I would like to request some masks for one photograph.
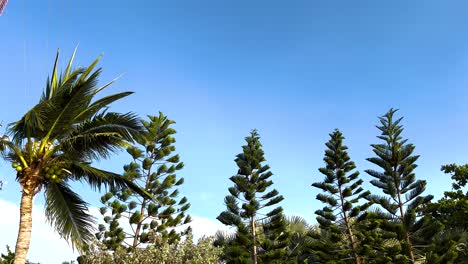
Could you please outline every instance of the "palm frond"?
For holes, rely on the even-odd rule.
[[[102,86],[98,86],[98,78],[102,69],[94,69],[102,56],[100,56],[89,66],[85,68],[79,68],[72,71],[71,69],[75,52],[73,55],[63,75],[58,76],[57,69],[59,54],[58,52],[53,71],[43,95],[39,102],[18,121],[10,124],[8,131],[17,143],[26,138],[40,138],[42,142],[41,150],[47,144],[56,140],[61,140],[75,131],[75,127],[94,118],[104,118],[103,110],[105,111],[108,105],[118,100],[131,94],[131,92],[125,92],[107,96],[93,102],[95,96],[102,90],[114,82],[115,79]],[[128,138],[129,131],[124,131],[120,130],[122,138]],[[128,118],[130,114],[121,115]],[[111,118],[112,114],[105,117]]]
[[[84,201],[75,193],[71,190],[68,184],[64,183],[55,183],[51,182],[45,186],[45,195],[46,205],[45,212],[48,223],[49,222],[53,225],[58,233],[74,247],[78,248],[80,250],[93,239],[95,221],[92,215],[88,214],[88,204]]]
[[[215,233],[214,237],[214,241],[213,242],[215,246],[221,246],[221,247],[229,244],[233,242],[236,238],[236,233],[230,233],[225,231],[221,231],[219,230]]]
[[[45,128],[45,124],[47,121],[47,116],[50,111],[51,106],[49,102],[43,101],[45,102],[40,102],[28,111],[19,121],[13,122],[8,125],[8,132],[12,137],[12,141],[20,145],[23,140],[28,137],[34,137],[39,138],[43,132]]]
[[[11,160],[10,157],[14,156],[21,160],[24,166],[25,164],[26,166],[26,162],[23,156],[20,148],[13,142],[11,142],[7,136],[2,136],[4,137],[0,137],[0,152],[2,156],[3,157],[7,159],[5,160]]]
[[[153,196],[137,185],[133,182],[129,180],[118,174],[96,168],[87,163],[86,163],[76,161],[69,164],[69,168],[72,173],[70,179],[74,180],[88,183],[91,187],[100,191],[104,187],[114,190],[124,188],[129,188],[140,195],[145,197],[149,199],[156,200]]]
[[[89,105],[89,106],[76,116],[75,119],[80,120],[86,120],[91,118],[100,111],[112,103],[116,101],[132,94],[134,93],[132,92],[121,92],[123,93],[119,93],[107,96],[97,100]]]
[[[79,157],[86,160],[98,160],[101,158],[108,158],[112,153],[122,149],[127,141],[132,141],[138,135],[141,130],[140,122],[137,116],[131,113],[122,114],[110,112],[99,114],[77,126],[71,134],[60,142],[56,148],[61,150],[66,154],[74,158]]]

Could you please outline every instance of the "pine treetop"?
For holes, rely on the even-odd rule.
[[[387,212],[376,211],[369,214],[382,219],[383,228],[396,234],[395,242],[400,243],[406,255],[402,256],[410,262],[415,263],[416,259],[415,248],[417,244],[414,234],[419,231],[424,234],[424,228],[430,228],[424,218],[418,218],[416,211],[421,205],[429,203],[433,197],[432,195],[422,196],[427,182],[423,180],[416,180],[414,170],[417,166],[415,163],[419,156],[413,154],[415,147],[402,138],[403,126],[400,124],[403,118],[394,118],[394,114],[398,111],[392,108],[383,116],[379,118],[381,125],[376,127],[382,132],[378,137],[384,143],[371,145],[376,156],[366,159],[379,167],[383,171],[369,170],[365,170],[369,175],[375,178],[371,184],[383,190],[384,195],[371,195],[367,197],[371,202],[379,205]]]
[[[271,190],[267,192],[267,190],[274,183],[269,179],[273,174],[269,169],[271,168],[263,162],[265,162],[264,153],[257,130],[252,130],[249,136],[244,139],[248,143],[242,147],[243,152],[237,155],[235,161],[239,169],[237,174],[229,178],[235,186],[228,188],[230,195],[226,196],[225,201],[230,216],[221,217],[229,225],[242,219],[247,219],[258,216],[258,210],[277,204],[283,200],[283,198],[276,189]],[[243,202],[240,208],[237,202]],[[263,216],[269,216],[267,214]]]
[[[361,186],[363,182],[363,179],[358,179],[359,171],[353,171],[356,167],[354,162],[350,158],[347,152],[347,146],[343,145],[344,136],[337,128],[333,133],[329,134],[330,140],[325,144],[326,146],[324,161],[326,165],[318,170],[326,177],[322,182],[313,183],[312,186],[321,189],[323,193],[318,194],[316,198],[327,205],[324,208],[316,211],[318,221],[322,227],[326,227],[337,221],[336,215],[340,215],[341,220],[358,216],[362,211],[366,210],[369,205],[367,203],[360,205],[356,205],[362,197],[369,195],[369,192],[365,192]]]
[[[228,189],[230,194],[225,197],[226,211],[222,212],[217,218],[222,223],[236,228],[235,239],[230,242],[226,247],[224,255],[230,264],[235,258],[235,263],[256,263],[257,260],[263,263],[275,263],[271,261],[279,261],[286,253],[288,234],[282,207],[277,207],[267,212],[263,212],[263,210],[278,204],[283,198],[276,189],[270,189],[274,182],[270,179],[273,174],[268,165],[264,164],[265,160],[259,136],[257,130],[252,130],[249,136],[245,138],[246,145],[242,146],[242,153],[237,155],[235,161],[238,167],[238,173],[230,178],[234,185]]]
[[[377,137],[385,142],[381,144],[372,144],[373,150],[377,157],[368,158],[367,160],[381,168],[382,172],[374,170],[365,170],[368,174],[377,179],[371,180],[371,184],[381,189],[389,198],[374,195],[372,198],[373,202],[380,204],[387,212],[394,216],[398,214],[401,219],[404,215],[403,208],[414,209],[424,203],[428,202],[432,199],[431,195],[425,196],[421,196],[425,189],[426,184],[426,180],[416,180],[414,170],[417,166],[415,163],[420,155],[412,155],[415,148],[413,144],[407,142],[408,140],[402,138],[403,126],[400,124],[403,118],[394,119],[394,115],[398,110],[392,108],[383,116],[379,118],[381,125],[376,127],[381,131],[381,135]]]
[[[328,262],[334,260],[343,260],[352,257],[357,264],[361,264],[361,256],[358,248],[360,243],[355,234],[353,224],[358,216],[369,207],[370,203],[360,203],[360,199],[369,195],[369,192],[364,192],[362,186],[363,180],[358,178],[359,172],[355,170],[356,166],[347,153],[347,146],[343,145],[344,135],[337,129],[330,134],[330,140],[325,144],[327,148],[325,151],[324,161],[326,165],[318,170],[326,177],[322,182],[316,182],[311,186],[321,189],[324,193],[319,193],[315,198],[326,204],[322,210],[316,210],[317,220],[320,226],[320,234],[324,236],[326,243],[321,242],[314,244],[315,250],[320,261]],[[334,244],[334,248],[340,247],[340,254],[321,254],[327,252],[327,247],[330,247],[330,243]],[[345,236],[343,240],[343,233]]]

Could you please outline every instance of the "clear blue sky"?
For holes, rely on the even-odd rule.
[[[61,48],[64,60],[70,55],[74,47],[79,44],[76,62],[82,66],[104,52],[102,82],[126,73],[108,92],[131,90],[137,93],[112,107],[117,111],[134,111],[141,115],[152,114],[162,111],[177,122],[177,148],[187,166],[180,175],[186,178],[182,191],[192,202],[191,214],[214,219],[224,207],[223,200],[231,183],[227,179],[236,173],[234,158],[241,150],[245,137],[252,128],[259,129],[267,159],[274,173],[275,187],[286,197],[283,205],[287,213],[304,215],[312,220],[314,211],[323,206],[314,199],[317,192],[309,184],[322,179],[317,170],[322,164],[324,144],[333,128],[340,128],[344,133],[351,157],[357,164],[360,172],[372,166],[364,159],[372,155],[370,144],[377,142],[377,116],[396,106],[404,116],[405,136],[416,145],[416,153],[421,155],[416,177],[428,180],[428,191],[439,197],[450,187],[450,179],[439,171],[442,164],[454,162],[468,163],[468,116],[467,91],[468,5],[467,1],[199,1],[67,1],[63,0],[35,1],[11,0],[0,20],[0,88],[1,93],[0,118],[4,124],[14,121],[37,101],[52,66],[56,49]],[[0,178],[9,180],[6,190],[0,192],[0,199],[19,203],[19,188],[14,184],[13,173],[8,164],[2,164]],[[108,169],[119,172],[127,157],[123,155],[101,164]],[[98,205],[98,195],[85,188],[79,187],[80,192],[88,202]],[[371,178],[363,173],[364,180]]]

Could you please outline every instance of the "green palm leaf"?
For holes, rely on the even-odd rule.
[[[123,177],[119,174],[103,170],[93,167],[89,164],[81,162],[70,162],[69,167],[72,173],[70,176],[71,179],[77,181],[85,182],[91,186],[94,189],[101,191],[102,187],[111,188],[109,189],[114,190],[124,188],[129,188],[139,194],[153,200],[157,199],[147,192],[131,181]]]
[[[47,220],[53,225],[62,238],[70,242],[80,250],[89,242],[93,239],[95,220],[88,212],[88,204],[79,197],[76,193],[71,190],[69,185],[63,182],[58,184],[54,183],[47,184],[45,188],[45,195],[46,205],[45,212]]]
[[[62,150],[73,159],[80,158],[78,159],[98,160],[101,158],[108,158],[112,153],[122,149],[128,141],[132,141],[138,135],[141,128],[139,120],[136,115],[130,113],[124,114],[112,113],[102,113],[97,115],[75,127],[73,132],[72,132],[58,144],[56,148]]]

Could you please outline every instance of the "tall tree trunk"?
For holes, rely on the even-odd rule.
[[[145,199],[143,199],[143,201],[141,205],[140,216],[141,214],[142,218],[137,224],[137,226],[134,234],[133,245],[132,244],[134,250],[135,249],[137,248],[139,244],[139,240],[140,230],[143,223],[144,216],[146,203],[147,200]]]
[[[350,226],[348,217],[346,215],[346,211],[345,214],[345,223],[348,235],[350,239],[350,242],[353,253],[353,255],[355,259],[356,264],[360,264],[362,263],[361,258],[358,253],[357,251],[358,251],[356,243],[354,236],[352,232],[351,226]]]
[[[253,217],[251,217],[251,224],[253,240],[252,247],[252,260],[254,264],[257,264],[257,254],[256,239],[256,230],[255,221]]]
[[[412,244],[410,240],[410,237],[408,232],[406,232],[406,242],[407,242],[409,247],[409,251],[411,262],[412,263],[416,263],[415,261],[415,257],[413,252],[413,248]]]
[[[413,250],[413,247],[410,238],[409,232],[405,229],[405,238],[409,248],[409,255],[411,263],[415,263],[415,258]],[[402,224],[404,221],[404,216],[405,218],[403,204],[401,198],[400,190],[398,189],[397,188],[398,193],[398,197],[399,207],[401,218]]]
[[[25,188],[22,193],[21,203],[20,208],[20,219],[18,235],[16,244],[15,253],[14,264],[25,264],[30,244],[31,233],[32,227],[32,203],[34,194],[33,190],[29,190]]]
[[[140,230],[143,224],[144,215],[145,211],[146,202],[149,201],[145,198],[144,197],[141,206],[140,213],[142,217],[142,218],[138,223],[134,234],[133,245],[133,249],[135,249],[137,248],[139,244],[139,240]],[[145,190],[148,191],[148,190],[150,186],[150,183],[152,164],[148,169],[146,176]],[[154,154],[155,150],[153,149],[150,156],[151,158]]]
[[[401,223],[403,224],[405,220],[404,208],[404,204],[401,197],[401,192],[399,183],[394,177],[394,183],[396,188],[397,194],[398,203],[400,214],[401,219]],[[408,230],[407,231],[405,227],[405,238],[409,248],[409,255],[411,263],[415,263],[415,258],[413,250],[413,247],[410,238]],[[397,165],[393,165],[393,174],[394,174],[398,173],[397,169]]]
[[[349,218],[346,212],[345,207],[345,203],[341,187],[341,185],[340,184],[339,188],[341,204],[343,215],[344,220],[345,222],[346,230],[350,240],[351,247],[356,264],[361,264],[361,257],[359,256],[357,247],[355,239],[349,222]]]

